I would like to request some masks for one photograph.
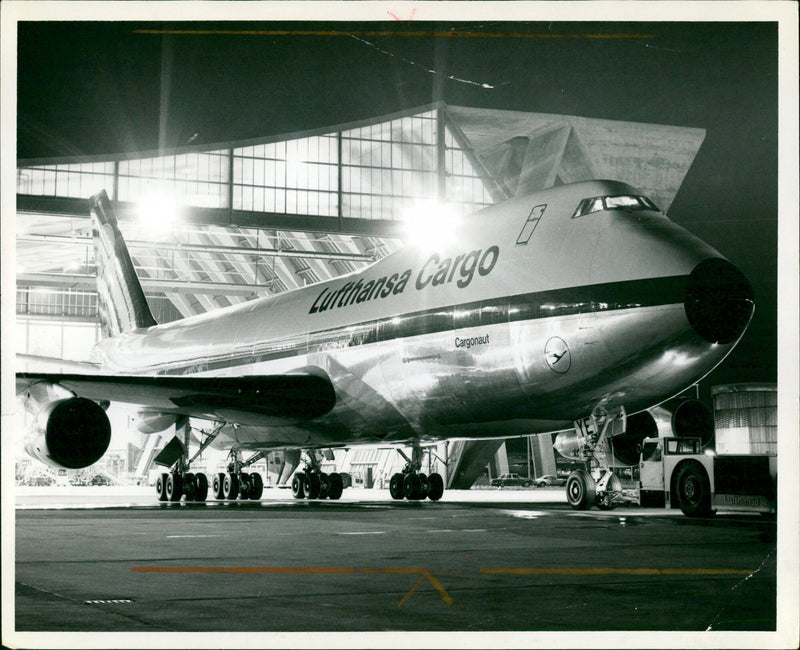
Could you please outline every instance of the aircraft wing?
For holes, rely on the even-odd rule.
[[[161,412],[228,421],[278,425],[291,421],[311,419],[322,416],[333,408],[337,399],[330,379],[323,373],[311,369],[280,375],[229,377],[95,375],[52,373],[17,373],[17,393],[37,383],[57,385],[80,397],[102,402],[106,401],[145,405]]]

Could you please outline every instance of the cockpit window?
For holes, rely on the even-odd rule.
[[[578,218],[596,212],[607,210],[642,210],[659,211],[658,207],[648,198],[644,196],[624,195],[597,197],[584,199],[580,202],[572,218]]]
[[[615,196],[613,197],[605,197],[604,201],[608,210],[619,209],[641,209],[641,205],[636,197],[632,196]]]

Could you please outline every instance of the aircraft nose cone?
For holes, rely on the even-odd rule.
[[[724,344],[731,343],[737,340],[745,330],[752,316],[755,306],[753,289],[745,277],[732,263],[720,258],[712,258],[699,263],[690,274],[687,284],[684,304],[687,317],[692,327],[698,335],[708,342]]]

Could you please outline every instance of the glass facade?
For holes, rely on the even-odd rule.
[[[450,130],[446,128],[445,135],[445,159],[447,180],[445,199],[447,203],[460,206],[461,212],[468,213],[494,203],[486,184],[476,171],[465,150],[458,146]]]
[[[194,207],[229,209],[242,212],[396,221],[421,200],[439,199],[454,205],[458,212],[470,212],[493,203],[482,178],[447,126],[440,107],[420,113],[308,137],[197,152],[174,153],[113,161],[27,166],[18,169],[17,193],[53,197],[87,198],[103,188],[118,201],[132,203],[166,197],[175,202]]]
[[[97,319],[97,296],[95,292],[77,290],[70,288],[42,288],[18,287],[16,295],[16,313],[21,315],[42,316],[54,316],[83,319]]]
[[[125,219],[123,229],[136,271],[143,280],[173,282],[174,291],[146,288],[149,301],[164,300],[185,316],[260,295],[285,291],[347,273],[391,252],[399,244],[392,235],[374,236],[370,222],[380,222],[384,232],[391,234],[415,207],[435,201],[447,202],[450,214],[472,212],[494,202],[471,152],[449,124],[445,106],[439,105],[404,115],[300,135],[212,146],[205,150],[152,153],[100,161],[34,161],[17,169],[17,195],[55,199],[86,199],[103,189],[126,209],[162,200],[171,205],[220,210],[209,215],[198,211],[199,221],[167,223],[160,230],[144,221]],[[76,319],[96,319],[98,301],[87,280],[95,274],[89,220],[35,213],[35,221],[27,214],[20,214],[17,254],[18,278],[17,313],[24,316]],[[336,232],[335,220],[350,220],[346,227],[364,233],[352,235]],[[64,276],[64,286],[52,287],[54,277]],[[324,231],[310,234],[309,227]]]
[[[90,361],[92,349],[100,337],[99,323],[75,323],[29,318],[21,318],[17,320],[15,331],[15,348],[17,353],[24,354],[42,356],[73,361]],[[22,363],[21,371],[25,369],[26,363]]]
[[[238,210],[287,214],[308,214],[320,216],[336,216],[338,212],[338,144],[336,135],[328,135],[233,149],[233,208]]]
[[[17,193],[51,197],[87,198],[103,189],[110,191],[114,182],[114,162],[89,162],[87,163],[44,165],[19,168],[17,172]]]
[[[227,196],[229,160],[229,153],[224,151],[178,154],[149,158],[125,160],[119,162],[119,179],[118,200],[130,202],[167,197],[178,202],[197,207],[222,208],[227,207]]]
[[[437,140],[436,135],[437,117],[434,111],[362,127],[342,132],[342,216],[351,218],[397,220],[402,218],[403,213],[419,200],[436,198],[438,194]]]

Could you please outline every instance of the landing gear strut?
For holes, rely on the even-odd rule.
[[[619,406],[617,410],[610,412],[601,407],[596,408],[590,417],[575,422],[575,427],[580,443],[578,453],[583,459],[586,469],[573,471],[567,479],[566,488],[567,501],[573,509],[586,510],[595,505],[602,510],[611,510],[626,499],[623,494],[621,481],[609,468],[610,451],[607,438],[624,432],[626,427],[626,415],[624,407]]]
[[[234,500],[238,498],[244,500],[257,500],[261,498],[263,491],[263,479],[258,472],[249,473],[243,470],[264,457],[265,452],[258,452],[245,461],[241,460],[239,450],[232,449],[230,453],[230,460],[225,473],[217,473],[213,479],[213,489],[215,498],[222,500]]]
[[[389,488],[391,497],[396,500],[423,500],[428,497],[431,501],[438,501],[442,497],[444,489],[444,482],[442,476],[436,472],[429,475],[420,472],[422,465],[422,448],[416,444],[412,448],[412,455],[410,459],[401,449],[396,450],[408,461],[401,473],[396,473],[391,477]]]
[[[326,499],[337,500],[341,498],[343,491],[343,480],[339,473],[327,474],[321,471],[320,463],[315,451],[307,451],[308,462],[302,471],[296,473],[291,481],[292,496],[297,499]]]

